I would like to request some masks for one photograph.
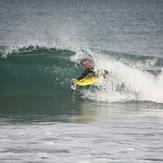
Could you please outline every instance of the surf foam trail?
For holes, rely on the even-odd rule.
[[[92,57],[95,63],[95,69],[98,70],[105,70],[103,69],[109,70],[110,74],[108,78],[99,85],[98,84],[98,89],[90,90],[85,90],[83,97],[98,101],[109,102],[114,102],[137,101],[150,101],[154,102],[163,103],[163,59],[154,57],[146,56],[139,56],[127,54],[124,54],[99,50],[94,51],[88,50],[84,53],[90,55],[86,57]],[[83,53],[79,53],[72,59],[77,60],[83,58]]]
[[[94,60],[96,70],[109,70],[110,75],[93,89],[82,89],[83,93],[82,97],[85,98],[96,101],[109,102],[142,101],[150,101],[159,103],[163,103],[163,59],[155,57],[131,55],[97,49],[91,49],[77,51],[37,46],[29,46],[25,47],[12,49],[10,52],[6,51],[1,46],[0,72],[1,76],[0,85],[0,96],[31,95],[54,96],[59,97],[58,94],[61,96],[71,91],[70,88],[70,80],[80,75],[83,71],[79,64],[82,59],[87,58]]]

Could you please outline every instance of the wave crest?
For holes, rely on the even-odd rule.
[[[120,102],[136,100],[143,101],[150,101],[163,103],[163,88],[162,84],[163,80],[163,60],[155,57],[135,56],[113,52],[102,51],[98,50],[83,50],[76,52],[70,50],[35,46],[29,46],[27,47],[11,49],[13,50],[7,54],[5,58],[1,57],[0,62],[0,71],[1,77],[0,86],[0,96],[9,95],[50,95],[55,96],[59,94],[62,95],[69,91],[70,93],[70,80],[80,75],[82,71],[78,65],[79,61],[84,58],[91,58],[95,64],[95,70],[106,69],[110,71],[110,76],[108,80],[106,80],[100,85],[94,89],[83,89],[83,98],[86,98],[97,101],[110,102]]]

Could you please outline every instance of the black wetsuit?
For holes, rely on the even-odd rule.
[[[89,69],[85,69],[83,73],[82,73],[80,77],[77,78],[77,80],[79,80],[83,79],[87,76],[89,75],[94,76],[95,76],[95,73],[93,68],[87,68]]]

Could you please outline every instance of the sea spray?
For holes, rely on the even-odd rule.
[[[86,52],[82,53],[81,52],[76,54],[77,55],[72,58],[77,61],[82,59],[83,58],[87,58],[91,56],[93,61],[95,62],[95,69],[98,70],[105,69],[109,71],[110,75],[110,77],[101,84],[103,85],[98,85],[98,89],[90,90],[85,90],[83,91],[84,93],[83,97],[86,98],[97,101],[110,102],[120,102],[137,100],[140,101],[150,101],[163,103],[163,88],[162,84],[160,84],[162,80],[162,73],[156,75],[147,71],[145,71],[144,65],[139,64],[139,67],[133,66],[134,65],[124,63],[123,60],[118,60],[113,57],[110,55],[102,54],[94,52],[90,50],[87,50],[87,54]],[[146,61],[148,64],[148,68],[151,64],[152,69],[156,63],[157,59],[156,57],[153,61],[149,61],[148,56]],[[137,61],[136,60],[137,64],[139,63],[138,59]],[[162,71],[161,69],[160,72]]]

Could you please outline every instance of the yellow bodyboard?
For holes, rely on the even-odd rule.
[[[97,82],[97,78],[85,78],[81,80],[78,80],[76,81],[76,85],[81,86],[86,86],[93,85]]]

